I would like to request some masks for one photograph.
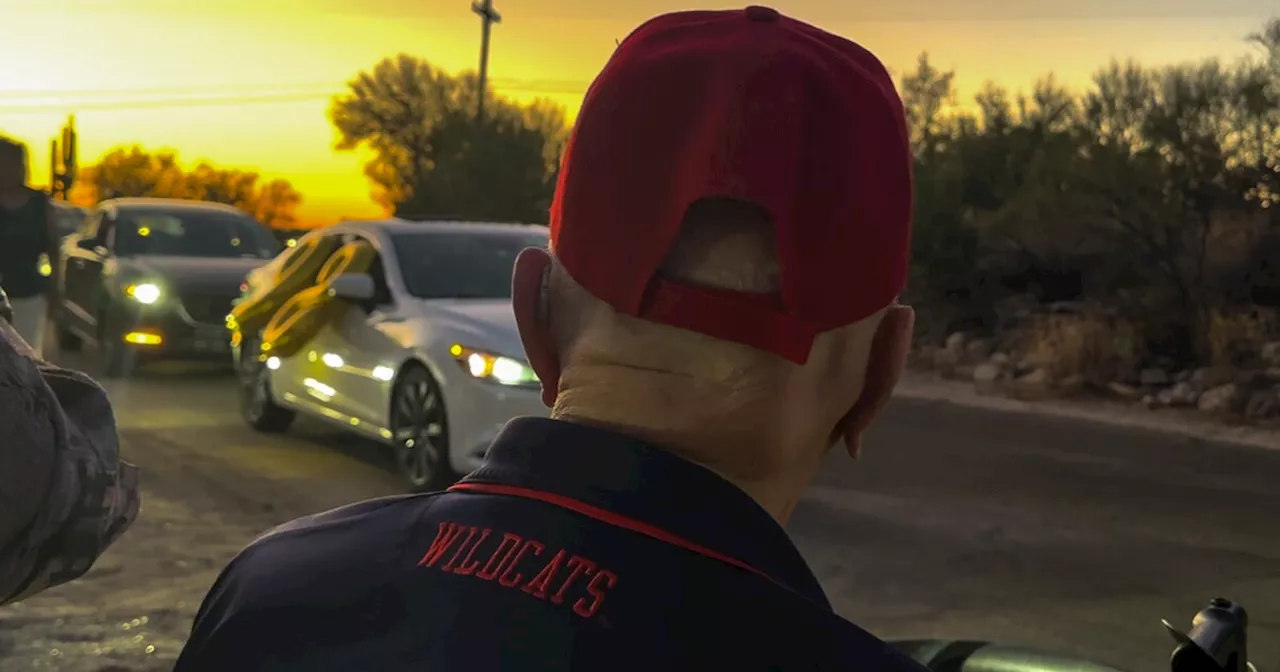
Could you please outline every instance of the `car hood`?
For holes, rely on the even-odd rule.
[[[144,255],[117,259],[121,271],[136,275],[154,276],[183,287],[216,288],[235,288],[251,270],[266,264],[271,260],[254,258],[212,258]]]
[[[419,301],[422,313],[434,333],[446,334],[467,346],[491,351],[498,354],[524,359],[524,353],[510,300],[433,299]]]

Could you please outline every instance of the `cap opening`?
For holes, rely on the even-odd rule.
[[[806,361],[817,330],[788,313],[782,298],[776,227],[767,210],[752,203],[729,197],[700,198],[687,209],[676,240],[648,285],[640,306],[638,317],[768,351],[800,364]]]
[[[818,332],[816,327],[785,311],[779,294],[762,294],[694,287],[656,276],[651,281],[638,315],[643,319],[696,332],[725,341],[734,342],[769,352],[801,365],[806,363]]]

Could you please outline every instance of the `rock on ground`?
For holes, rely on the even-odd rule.
[[[1210,413],[1220,413],[1230,411],[1237,402],[1241,394],[1239,387],[1234,382],[1208,389],[1198,397],[1197,406],[1199,410]]]

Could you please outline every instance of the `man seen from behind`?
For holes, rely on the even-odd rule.
[[[839,446],[856,455],[863,434],[890,397],[907,355],[914,313],[895,301],[905,282],[911,219],[911,161],[901,101],[884,66],[863,47],[766,8],[680,12],[652,18],[624,40],[588,92],[564,157],[551,216],[551,250],[526,250],[516,263],[512,301],[529,363],[541,379],[550,417],[514,419],[494,442],[483,466],[444,493],[373,500],[291,523],[257,540],[228,566],[204,602],[177,670],[436,670],[440,671],[687,670],[916,670],[916,666],[877,638],[834,614],[824,592],[782,527],[830,450]]]

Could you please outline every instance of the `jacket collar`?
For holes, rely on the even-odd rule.
[[[566,497],[651,526],[744,564],[824,608],[831,609],[821,586],[783,528],[745,492],[710,470],[627,435],[595,427],[542,418],[518,418],[508,423],[492,444],[482,467],[464,479],[462,483],[487,483],[517,487]]]

